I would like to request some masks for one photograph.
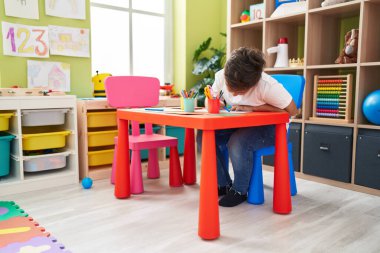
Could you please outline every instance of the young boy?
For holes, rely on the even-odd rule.
[[[297,108],[289,93],[274,78],[262,72],[265,64],[262,53],[258,49],[240,48],[232,52],[231,56],[226,63],[224,70],[217,72],[215,76],[215,81],[212,87],[213,91],[219,92],[223,90],[223,98],[228,105],[232,105],[232,110],[251,111],[287,112],[292,116],[297,115]],[[252,152],[264,147],[274,145],[275,125],[266,126],[221,130],[215,132],[216,140],[216,146],[218,185],[218,195],[223,196],[219,201],[219,205],[225,207],[232,207],[238,205],[246,200],[253,164],[253,156]],[[232,182],[228,170],[228,160],[224,157],[227,150],[232,163],[234,174],[234,181]],[[197,137],[198,146],[201,146],[201,140],[202,136],[200,132]]]

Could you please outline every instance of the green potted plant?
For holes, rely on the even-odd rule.
[[[204,106],[205,97],[204,92],[204,88],[208,85],[212,85],[215,79],[215,73],[224,67],[226,55],[225,47],[219,48],[210,47],[212,39],[210,36],[209,38],[201,43],[194,53],[193,62],[193,69],[192,73],[200,78],[196,83],[193,88],[198,94],[197,98],[198,106]],[[226,33],[219,33],[224,37],[226,37]]]

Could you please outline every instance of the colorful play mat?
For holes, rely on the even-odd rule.
[[[17,205],[12,201],[0,201],[0,253],[63,253],[61,252],[69,253],[62,244],[58,243],[56,239],[52,237],[49,233],[30,217]]]

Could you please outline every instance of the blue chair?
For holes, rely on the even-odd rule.
[[[247,200],[249,203],[258,205],[264,203],[264,189],[263,185],[262,164],[262,156],[274,155],[275,151],[275,146],[270,146],[258,150],[253,153],[254,158],[253,161],[253,167],[248,194],[248,198]],[[279,74],[271,76],[283,85],[286,90],[290,93],[298,109],[301,107],[305,82],[304,76],[283,74]],[[291,195],[293,196],[297,194],[297,190],[294,171],[293,167],[292,152],[292,144],[288,141],[288,153],[289,165],[290,181]]]

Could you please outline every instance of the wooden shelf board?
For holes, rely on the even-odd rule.
[[[294,67],[278,68],[265,68],[264,70],[265,72],[280,71],[295,71],[304,70],[304,69],[303,65],[302,67]]]
[[[256,20],[243,23],[239,23],[231,25],[231,29],[247,29],[262,30],[263,28],[263,19],[259,19],[261,20]]]
[[[321,7],[309,10],[309,13],[312,14],[326,15],[331,16],[346,17],[359,15],[360,10],[360,6],[361,0],[354,0],[356,1],[352,1],[340,4],[337,4],[325,7]]]
[[[357,125],[359,129],[360,128],[371,129],[380,130],[380,125],[375,125],[363,124],[359,124]]]
[[[380,66],[380,62],[363,62],[365,63],[361,63],[360,66]]]
[[[326,69],[337,68],[335,69],[344,68],[356,68],[358,65],[358,63],[352,63],[350,64],[334,64],[318,65],[311,65],[307,66],[307,69]]]
[[[302,119],[296,118],[295,119],[291,119],[291,122],[294,123],[301,123],[304,121]]]
[[[305,123],[310,124],[325,125],[336,126],[349,127],[353,127],[356,125],[353,123],[348,123],[335,121],[332,119],[328,119],[322,118],[324,119],[316,120],[305,120]]]
[[[304,24],[305,22],[305,12],[300,12],[302,13],[297,13],[295,14],[282,16],[266,18],[265,21],[268,22],[274,22],[289,23]]]
[[[97,180],[106,178],[110,178],[111,175],[112,165],[102,165],[104,166],[90,167],[89,166],[88,176],[94,180]]]

